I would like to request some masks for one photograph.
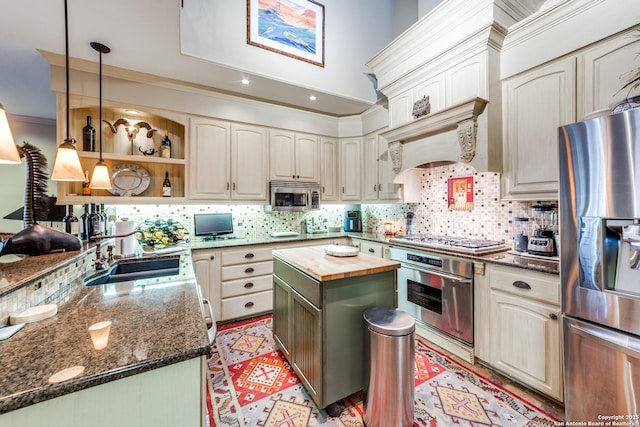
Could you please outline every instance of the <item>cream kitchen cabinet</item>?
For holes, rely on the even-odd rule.
[[[190,165],[191,173],[189,198],[196,200],[214,200],[267,201],[268,156],[266,130],[261,127],[230,123],[208,119],[192,119],[190,127],[191,135]]]
[[[576,59],[572,57],[550,63],[505,80],[503,84],[503,141],[504,155],[503,198],[521,200],[558,200],[558,126],[576,121],[576,82],[575,77]]]
[[[486,264],[484,274],[480,279],[476,274],[475,306],[476,310],[476,355],[493,367],[526,385],[559,401],[563,401],[563,389],[560,290],[559,276],[513,267],[490,264]]]
[[[321,201],[337,201],[339,197],[338,194],[338,172],[337,140],[333,138],[322,137],[320,141],[320,172],[321,194]]]
[[[343,201],[360,201],[362,197],[361,192],[362,154],[362,138],[355,137],[353,138],[347,138],[339,140],[339,158],[340,172],[339,176],[340,198]]]
[[[270,180],[320,182],[320,147],[318,137],[310,134],[303,134],[277,130],[270,130],[269,135],[270,169]]]
[[[583,120],[592,113],[608,109],[613,104],[628,97],[640,95],[640,90],[621,89],[630,73],[639,67],[638,58],[640,51],[640,45],[636,29],[625,32],[591,47],[578,54],[578,83],[577,116],[578,120]]]
[[[389,245],[377,242],[375,242],[363,239],[352,238],[352,245],[359,248],[360,252],[383,258],[389,258]]]
[[[363,185],[364,201],[375,201],[379,200],[392,201],[400,201],[400,185],[393,183],[394,174],[388,149],[388,144],[386,140],[377,133],[373,133],[364,136],[363,153]]]
[[[259,246],[257,247],[248,247],[228,249],[221,251],[220,290],[220,321],[245,317],[272,310],[272,280],[271,276],[273,272],[272,250],[270,246]]]
[[[198,284],[201,288],[203,298],[208,300],[214,306],[214,314],[219,308],[219,303],[220,298],[219,285],[220,279],[219,275],[220,267],[220,251],[215,249],[192,250],[192,262]]]

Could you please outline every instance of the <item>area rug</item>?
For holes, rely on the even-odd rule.
[[[208,408],[210,426],[304,427],[308,426],[347,427],[363,426],[362,391],[343,400],[345,407],[339,417],[330,417],[324,409],[318,409],[275,344],[271,332],[272,316],[262,317],[220,327],[208,363],[210,382]],[[420,339],[416,339],[415,368],[415,399],[414,426],[555,426],[560,421],[485,378],[468,370],[445,355],[431,348]]]

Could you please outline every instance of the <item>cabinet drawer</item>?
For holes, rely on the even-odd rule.
[[[222,320],[226,320],[236,318],[248,316],[255,314],[272,310],[272,291],[268,290],[251,294],[222,299],[221,303],[222,315]]]
[[[265,261],[263,262],[256,262],[222,267],[221,280],[223,281],[244,278],[272,274],[273,270],[273,261]]]
[[[248,294],[261,291],[270,290],[272,287],[272,275],[261,276],[228,281],[222,282],[221,298],[226,298],[234,296]]]
[[[560,305],[560,281],[559,276],[517,268],[512,268],[487,264],[487,279],[491,289],[499,290],[516,295],[541,301],[556,305]]]
[[[222,251],[222,260],[221,262],[223,266],[228,265],[241,264],[241,263],[265,261],[272,259],[271,247],[265,247],[263,248],[247,248],[240,250]]]
[[[374,256],[380,257],[384,257],[383,251],[383,247],[382,245],[378,245],[366,242],[361,242],[360,248],[360,252]]]

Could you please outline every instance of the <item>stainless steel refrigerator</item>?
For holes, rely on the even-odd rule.
[[[617,425],[638,425],[640,412],[640,109],[634,109],[559,127],[560,183],[560,250],[563,321],[565,394],[565,420],[575,422],[625,422]]]

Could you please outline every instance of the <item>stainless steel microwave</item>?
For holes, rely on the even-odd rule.
[[[272,211],[302,211],[320,209],[320,186],[318,183],[304,182],[280,181],[270,181],[270,202]]]

